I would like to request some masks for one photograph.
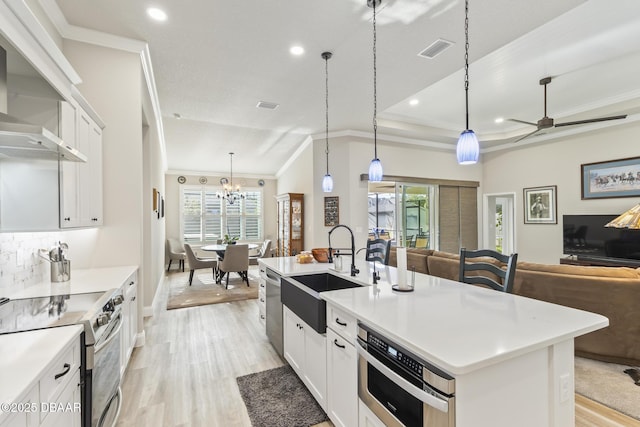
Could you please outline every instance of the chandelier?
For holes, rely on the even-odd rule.
[[[227,204],[232,205],[237,201],[245,198],[246,197],[245,193],[241,192],[240,185],[237,185],[234,190],[233,181],[233,175],[232,158],[234,154],[233,152],[230,152],[230,179],[228,182],[224,177],[221,181],[223,185],[222,191],[216,192],[216,196],[220,199],[225,199]]]

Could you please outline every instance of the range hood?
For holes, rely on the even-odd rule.
[[[8,109],[7,104],[7,59],[6,50],[0,46],[0,157],[34,158],[83,162],[87,161],[86,156],[74,148],[66,145],[58,136],[42,126],[26,123],[7,114]]]

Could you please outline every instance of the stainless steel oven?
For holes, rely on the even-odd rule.
[[[403,426],[416,427],[455,427],[455,379],[449,375],[364,325],[359,323],[357,344],[358,360],[358,397],[387,427]]]
[[[115,425],[121,408],[122,399],[120,385],[120,366],[122,322],[121,305],[124,297],[119,293],[106,293],[103,299],[96,305],[102,308],[88,313],[83,320],[87,334],[85,355],[86,359],[85,385],[86,395],[85,407],[87,408],[84,425],[92,427],[111,427]]]
[[[91,426],[110,427],[114,425],[121,408],[120,369],[121,333],[122,323],[121,315],[119,312],[110,324],[105,336],[96,342],[94,346],[94,363],[92,371],[92,417]]]

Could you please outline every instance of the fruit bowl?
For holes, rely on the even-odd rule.
[[[315,248],[311,250],[313,257],[318,263],[327,263],[328,261],[328,248]]]

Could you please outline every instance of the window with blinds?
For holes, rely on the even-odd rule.
[[[258,241],[263,240],[262,195],[262,190],[250,190],[245,192],[246,198],[232,204],[228,204],[225,199],[218,198],[216,194],[217,188],[202,186],[200,187],[183,187],[181,204],[182,208],[182,224],[184,241],[191,243],[213,243],[227,234],[232,237],[237,236],[241,240]]]

